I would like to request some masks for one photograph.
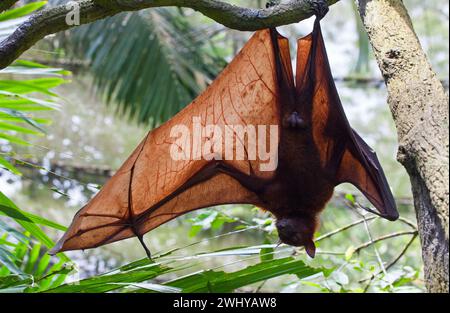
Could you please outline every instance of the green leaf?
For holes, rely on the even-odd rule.
[[[353,194],[347,193],[346,195],[345,193],[345,198],[351,202],[351,204],[355,204],[356,202],[355,198]]]
[[[26,286],[32,284],[33,280],[28,276],[18,275],[10,275],[6,276],[0,277],[0,293],[4,293],[14,288],[17,288],[17,292],[21,292]],[[21,286],[23,287],[19,289],[18,290],[17,286]]]
[[[351,246],[346,250],[345,255],[345,260],[348,261],[351,259],[355,251],[355,247],[353,246]]]
[[[42,64],[27,60],[17,60],[12,64],[0,72],[3,73],[13,74],[26,75],[39,75],[43,76],[48,75],[55,75],[60,76],[64,75],[67,76],[72,74],[71,72],[63,69],[50,67]]]
[[[60,105],[52,101],[47,100],[43,100],[35,97],[31,97],[27,95],[21,94],[0,90],[0,107],[6,108],[8,104],[7,100],[8,101],[18,104],[27,105],[33,104],[37,107],[32,109],[34,112],[38,107],[44,110],[59,109]],[[17,106],[15,108],[11,108],[21,111],[24,111],[23,106]]]
[[[4,133],[0,133],[0,138],[4,139],[12,143],[18,144],[20,145],[29,146],[30,144],[30,143],[15,136],[9,135]]]
[[[154,263],[152,264],[127,271],[120,271],[117,273],[109,273],[81,280],[70,284],[66,284],[50,290],[46,291],[52,293],[65,293],[69,292],[96,293],[112,291],[123,288],[126,285],[138,283],[147,280],[149,280],[158,276],[169,272],[171,268]]]
[[[17,122],[25,122],[42,132],[45,133],[45,130],[42,129],[39,124],[49,123],[49,120],[33,118],[30,118],[25,115],[21,112],[14,110],[4,109],[0,108],[0,119],[5,120],[7,120]]]
[[[1,246],[0,247],[0,264],[4,265],[11,272],[17,275],[21,275],[25,273],[15,264],[15,256],[10,252]]]
[[[133,287],[146,290],[159,292],[166,293],[177,293],[181,292],[181,288],[172,287],[158,284],[148,283],[116,283],[117,285],[121,285],[125,287]]]
[[[39,92],[48,95],[53,96],[57,96],[52,92],[48,90],[55,87],[56,87],[66,82],[63,78],[58,78],[50,77],[48,78],[42,78],[26,80],[0,80],[0,90],[20,94],[27,94],[35,92]]]
[[[14,166],[6,160],[1,156],[0,157],[0,167],[2,167],[10,171],[14,174],[18,175],[22,175],[20,171]]]
[[[39,291],[43,291],[60,286],[64,281],[67,275],[74,270],[74,267],[69,263],[66,264],[64,260],[61,259],[58,263],[53,264],[48,270],[47,274],[44,276],[39,278],[38,283],[39,287],[34,290],[27,290],[27,292],[33,291],[35,292]]]
[[[50,255],[46,254],[45,253],[39,261],[35,274],[36,277],[40,277],[44,275],[45,271],[48,269],[48,265],[50,264],[51,259]]]
[[[65,231],[67,230],[67,227],[61,225],[55,222],[51,221],[39,216],[21,210],[16,206],[4,194],[0,192],[0,213],[1,213],[14,219],[41,225],[50,227],[58,230]]]
[[[41,133],[23,127],[8,123],[5,123],[0,121],[0,129],[6,130],[23,133],[28,134],[36,135],[40,135]]]
[[[48,1],[37,1],[39,2],[34,2],[26,4],[20,7],[9,10],[2,13],[0,13],[0,22],[25,16],[39,9],[48,3],[46,2]]]
[[[40,224],[46,226],[52,227],[56,229],[65,230],[66,228],[56,223],[50,221],[38,216],[25,212],[21,210],[7,197],[0,191],[0,213],[9,217],[13,219],[32,235],[48,248],[54,247],[54,242],[35,224]],[[63,254],[58,255],[63,259],[69,262],[69,259]]]
[[[39,255],[41,249],[41,245],[39,242],[34,244],[30,252],[29,251],[29,256],[27,261],[25,267],[24,271],[29,274],[32,274],[35,268]]]
[[[165,285],[182,288],[183,292],[231,292],[235,289],[272,278],[287,274],[293,274],[300,278],[305,278],[324,271],[326,269],[320,268],[313,268],[306,265],[303,261],[290,257],[263,262],[258,264],[249,266],[245,269],[234,272],[228,273],[221,271],[216,271],[210,270],[199,273],[193,274],[169,282]]]
[[[273,247],[270,246],[266,248],[262,248],[260,251],[260,258],[261,262],[273,260],[274,258],[274,251],[275,251]],[[270,245],[271,243],[269,240],[265,239],[264,244]]]
[[[8,236],[11,236],[21,243],[27,244],[29,240],[29,238],[27,237],[18,230],[14,228],[8,224],[0,220],[0,229],[5,232],[4,237],[5,240]]]

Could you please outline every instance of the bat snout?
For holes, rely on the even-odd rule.
[[[284,218],[277,220],[276,225],[278,232],[279,237],[282,242],[289,245],[294,246],[305,246],[312,241],[313,236],[313,232],[310,231],[310,227],[306,226],[307,221],[303,219],[297,218]]]

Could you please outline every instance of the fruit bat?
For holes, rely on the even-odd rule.
[[[318,217],[332,195],[334,187],[342,183],[351,183],[363,193],[376,209],[375,213],[389,220],[398,219],[395,202],[376,154],[350,126],[340,101],[330,69],[318,17],[312,33],[298,40],[296,71],[294,78],[289,48],[289,42],[274,29],[257,31],[234,59],[201,95],[171,119],[149,133],[115,174],[89,203],[76,214],[68,230],[50,253],[96,247],[131,237],[137,236],[150,256],[142,238],[145,233],[181,215],[194,210],[224,204],[253,204],[274,214],[280,240],[288,245],[303,246],[310,257],[315,257],[313,236],[318,226]]]

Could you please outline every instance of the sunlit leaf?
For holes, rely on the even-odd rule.
[[[8,20],[14,19],[25,16],[39,9],[44,6],[48,2],[46,1],[36,1],[38,2],[34,2],[26,4],[20,7],[5,11],[6,12],[0,13],[0,22],[2,22]]]
[[[288,257],[289,258],[278,259],[264,262],[246,267],[245,269],[234,272],[228,273],[221,271],[216,271],[210,270],[186,276],[167,283],[168,286],[182,288],[183,292],[231,292],[238,288],[262,281],[285,274],[293,274],[300,278],[304,278],[325,271],[321,268],[314,268],[306,265],[303,261]]]
[[[0,157],[0,168],[3,167],[3,168],[8,170],[12,172],[13,174],[17,175],[21,175],[21,172],[14,166],[1,156]]]

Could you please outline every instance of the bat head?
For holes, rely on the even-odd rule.
[[[304,246],[306,253],[312,258],[314,258],[316,248],[313,239],[314,234],[316,227],[316,222],[314,218],[308,217],[301,217],[291,216],[289,217],[284,217],[276,221],[276,225],[278,232],[279,237],[282,242],[289,245],[296,246]]]

